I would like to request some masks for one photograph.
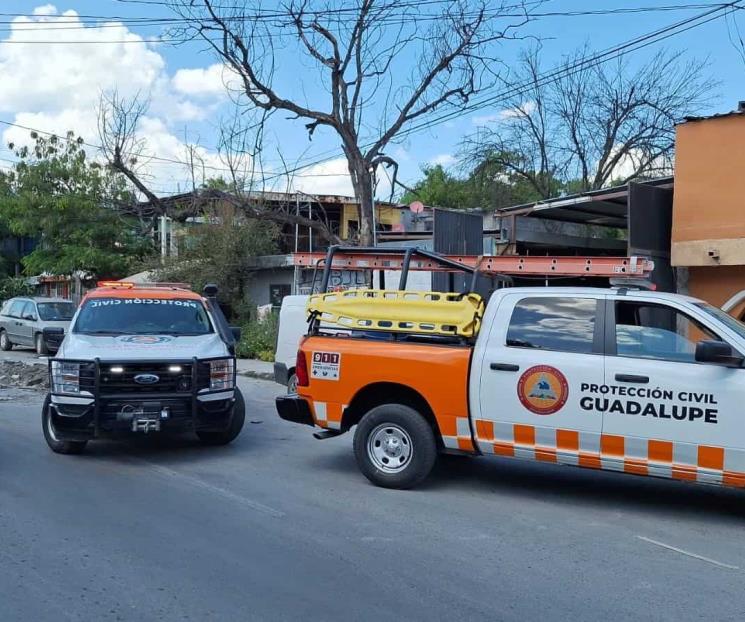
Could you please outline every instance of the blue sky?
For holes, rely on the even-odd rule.
[[[166,7],[157,4],[122,2],[111,0],[61,0],[51,3],[3,0],[0,12],[32,15],[10,25],[11,15],[0,18],[0,119],[59,133],[71,128],[83,134],[88,142],[96,143],[95,104],[99,91],[116,87],[126,95],[139,91],[150,93],[151,107],[142,130],[149,152],[173,160],[183,159],[184,143],[200,142],[208,176],[217,174],[222,164],[212,150],[217,140],[215,128],[220,117],[228,115],[233,107],[220,89],[223,76],[216,58],[199,44],[180,45],[109,42],[130,39],[133,33],[146,38],[162,35],[162,27],[94,28],[95,21],[81,18],[92,29],[52,32],[44,29],[45,15],[74,11],[80,16],[102,16],[127,18],[173,16]],[[625,14],[538,18],[520,32],[541,39],[547,68],[560,64],[562,56],[585,44],[592,50],[601,50],[704,11],[700,6],[694,9]],[[312,161],[321,156],[334,156],[328,161],[305,170],[292,182],[303,191],[317,193],[350,193],[350,186],[337,140],[330,130],[319,130],[309,142],[303,122],[290,120],[280,114],[269,124],[265,168],[276,171],[279,161],[278,149],[290,165]],[[660,45],[673,50],[683,50],[690,58],[709,58],[711,75],[721,83],[709,112],[728,111],[745,97],[745,63],[730,40],[726,20],[721,19],[672,38]],[[401,164],[401,178],[410,183],[418,177],[421,166],[429,162],[452,163],[462,137],[475,129],[480,118],[499,115],[499,104],[409,136],[388,150]],[[548,0],[539,10],[572,12],[602,8],[645,7],[695,4],[716,6],[717,2],[657,0]],[[313,73],[288,50],[277,54],[283,70],[279,75],[277,90],[296,94],[300,88],[313,100]],[[152,161],[145,171],[154,189],[162,193],[189,187],[186,169],[178,164]],[[503,42],[499,55],[508,66],[528,41]],[[656,45],[628,56],[632,64],[642,63],[662,46]],[[24,139],[25,130],[0,126],[3,141]],[[0,165],[7,164],[12,155],[4,148],[0,150]],[[413,59],[403,59],[398,71],[411,71]],[[745,35],[745,11],[740,11],[739,24]],[[70,43],[49,43],[50,39],[68,39]],[[276,4],[264,2],[261,9],[268,10]],[[100,43],[75,43],[82,40]],[[380,194],[387,191],[383,182]]]

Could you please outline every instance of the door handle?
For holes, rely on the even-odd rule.
[[[494,362],[489,365],[491,370],[499,371],[503,371],[516,372],[520,370],[519,366],[515,364],[503,363],[494,363]]]
[[[615,374],[615,380],[621,382],[645,384],[649,383],[649,377],[647,376],[628,374]]]

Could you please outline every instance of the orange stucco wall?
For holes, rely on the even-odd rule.
[[[745,266],[717,266],[709,267],[700,266],[689,268],[688,294],[706,301],[715,306],[720,307],[732,296],[745,288]],[[729,313],[737,318],[741,318],[745,309],[745,305],[741,304]]]
[[[697,240],[745,238],[745,114],[734,114],[728,116],[684,123],[677,127],[676,140],[675,185],[672,237],[673,243],[677,242]]]

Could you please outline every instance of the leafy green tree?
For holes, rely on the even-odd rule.
[[[120,216],[119,208],[134,201],[122,177],[88,159],[81,139],[69,132],[64,138],[42,136],[34,132],[31,136],[35,142],[31,147],[9,145],[19,160],[0,180],[0,220],[12,234],[36,238],[39,242],[35,250],[22,259],[25,273],[71,274],[81,270],[96,277],[118,277],[126,275],[131,265],[152,249],[152,243],[146,236],[138,235],[137,222]]]
[[[401,199],[403,203],[410,203],[417,200],[429,206],[457,209],[472,207],[466,181],[458,178],[444,169],[440,164],[432,166],[424,166],[423,171],[424,177],[415,184]]]
[[[418,200],[429,206],[457,209],[492,209],[539,200],[540,196],[531,185],[524,180],[508,173],[503,166],[491,158],[487,157],[480,162],[464,177],[459,177],[445,170],[441,165],[429,166],[423,169],[424,176],[401,199],[404,204]]]
[[[206,283],[216,283],[219,288],[219,299],[231,319],[241,322],[246,322],[251,314],[249,303],[246,296],[246,289],[252,274],[252,258],[259,255],[268,255],[278,252],[277,240],[280,230],[274,223],[246,218],[240,215],[232,205],[219,204],[200,218],[202,222],[189,225],[178,257],[156,271],[156,279],[161,281],[189,283],[196,291],[200,291]]]

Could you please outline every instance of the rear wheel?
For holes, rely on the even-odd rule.
[[[225,445],[235,440],[240,433],[243,427],[245,419],[245,404],[244,399],[240,390],[235,388],[235,401],[233,414],[230,425],[226,430],[217,432],[211,431],[197,431],[196,434],[202,443],[210,445]]]
[[[35,347],[37,355],[45,355],[50,354],[46,344],[42,333],[38,333],[35,338]]]
[[[51,401],[48,395],[43,403],[42,418],[42,426],[45,439],[49,447],[53,452],[61,454],[79,454],[83,452],[88,441],[62,441],[58,439],[51,415]]]
[[[354,452],[360,470],[373,483],[382,487],[401,489],[414,487],[425,479],[433,468],[437,454],[437,448],[435,435],[431,427],[421,414],[412,408],[399,404],[385,404],[370,410],[362,419],[357,427],[354,438]]]
[[[14,347],[8,336],[6,331],[2,330],[0,333],[0,350],[5,351],[9,351]]]
[[[298,377],[294,372],[288,379],[287,386],[287,394],[293,394],[297,393],[297,387]]]

